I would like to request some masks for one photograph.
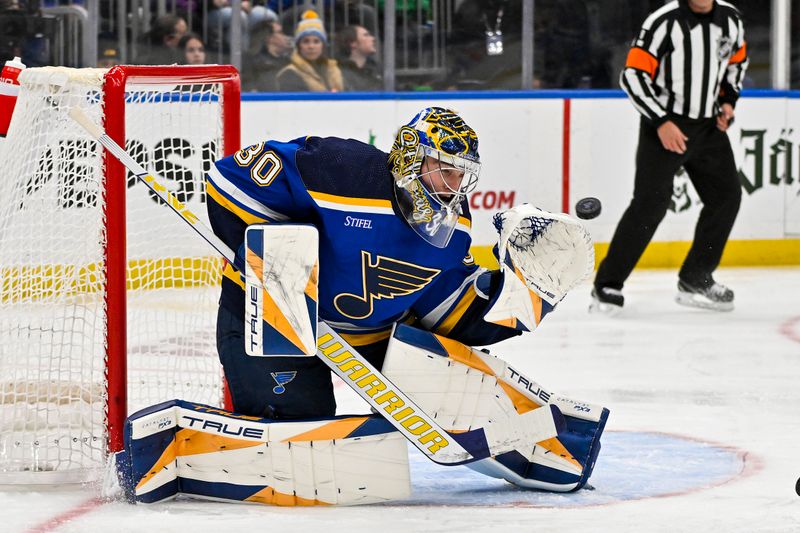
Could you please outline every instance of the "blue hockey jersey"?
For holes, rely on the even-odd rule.
[[[407,224],[396,206],[393,178],[387,167],[388,155],[372,146],[350,139],[308,137],[287,142],[270,141],[256,144],[216,162],[207,175],[208,212],[214,232],[235,251],[242,246],[246,226],[255,223],[311,223],[319,229],[319,315],[355,346],[365,346],[388,338],[393,324],[399,321],[413,323],[469,344],[488,344],[518,334],[517,330],[481,321],[492,287],[492,275],[474,264],[469,253],[471,220],[466,199],[462,204],[462,215],[447,248],[437,248],[425,242]],[[243,284],[239,275],[230,265],[225,265],[221,304],[238,317],[244,313]]]

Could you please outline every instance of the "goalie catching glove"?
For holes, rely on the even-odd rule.
[[[495,250],[502,274],[502,286],[496,294],[484,319],[489,322],[504,325],[525,331],[532,331],[567,293],[590,275],[594,267],[594,249],[590,235],[580,222],[570,215],[551,213],[527,204],[523,204],[495,215],[494,224],[499,234],[499,239]]]

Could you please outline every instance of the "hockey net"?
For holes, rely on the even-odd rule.
[[[213,160],[239,149],[239,89],[236,69],[221,66],[175,67],[115,67],[110,70],[48,67],[23,71],[20,94],[7,139],[0,141],[0,279],[0,483],[53,483],[86,481],[99,475],[109,453],[121,449],[123,421],[127,414],[158,402],[176,398],[222,406],[223,380],[215,349],[215,321],[220,262],[207,245],[96,144],[67,114],[71,107],[79,106],[149,171],[161,174],[166,186],[195,213],[205,215],[203,175]]]

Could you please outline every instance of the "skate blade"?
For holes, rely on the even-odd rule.
[[[684,306],[723,312],[728,312],[734,309],[734,302],[713,302],[704,296],[692,293],[678,292],[674,300],[679,304]]]
[[[615,305],[597,301],[598,300],[593,300],[590,305],[588,310],[590,314],[594,314],[607,316],[611,317],[616,316],[621,313],[623,307]]]

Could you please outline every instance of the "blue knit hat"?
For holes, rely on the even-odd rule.
[[[314,10],[307,10],[302,14],[301,19],[297,25],[295,31],[294,41],[295,45],[304,37],[311,35],[316,35],[327,45],[327,35],[322,21]]]

